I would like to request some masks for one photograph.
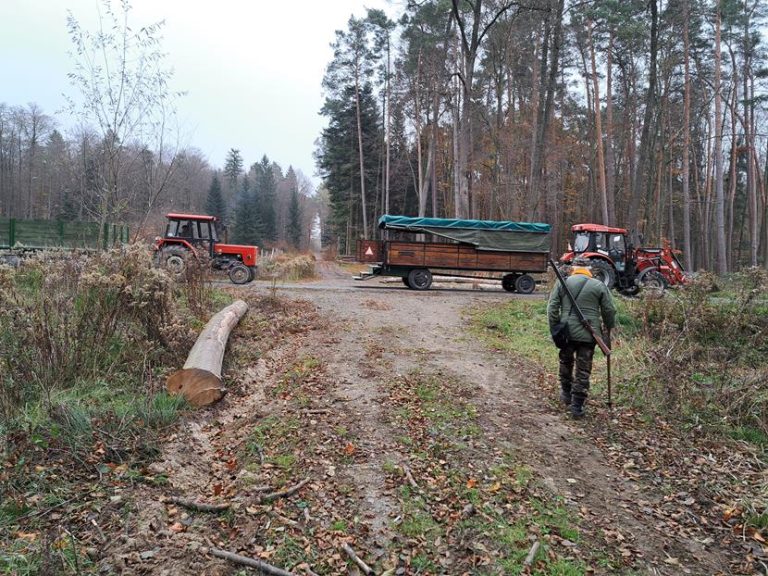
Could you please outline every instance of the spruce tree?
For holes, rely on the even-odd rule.
[[[223,226],[226,222],[226,204],[222,195],[221,184],[217,173],[214,173],[206,201],[205,207],[207,214],[218,218]]]
[[[302,230],[302,213],[299,201],[299,196],[297,188],[295,186],[291,191],[291,195],[289,209],[287,231],[288,235],[288,239],[292,246],[297,250],[301,250]]]
[[[251,245],[258,245],[262,239],[261,230],[261,222],[254,201],[249,179],[246,174],[243,179],[238,199],[234,220],[234,241],[240,244]]]
[[[224,173],[227,178],[228,183],[231,190],[235,188],[238,179],[243,169],[243,160],[240,151],[233,148],[228,152],[225,164]]]
[[[263,229],[263,241],[268,242],[275,242],[277,239],[277,230],[275,204],[277,186],[273,166],[265,154],[260,162],[257,166],[257,181],[256,185],[258,198],[258,203],[257,208],[261,217]]]

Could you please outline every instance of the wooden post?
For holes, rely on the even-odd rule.
[[[166,383],[169,394],[181,394],[192,404],[199,407],[211,404],[221,399],[226,392],[221,377],[221,370],[225,349],[230,333],[248,309],[248,305],[243,300],[238,300],[215,315],[205,326],[189,354],[183,368],[169,376]]]

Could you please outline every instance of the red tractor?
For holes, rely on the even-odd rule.
[[[159,265],[178,275],[185,270],[188,258],[204,253],[210,257],[213,269],[226,270],[231,281],[235,284],[246,284],[255,278],[259,248],[254,246],[228,244],[219,242],[216,216],[173,213],[166,214],[168,221],[164,237],[158,237],[155,242],[156,259]]]
[[[667,244],[662,248],[632,247],[625,229],[593,224],[577,224],[572,226],[573,238],[569,246],[570,250],[561,257],[560,261],[565,264],[569,263],[577,256],[589,259],[594,277],[605,283],[610,288],[616,288],[622,293],[633,296],[643,287],[664,289],[670,286],[683,285],[686,281],[685,272],[675,253]]]

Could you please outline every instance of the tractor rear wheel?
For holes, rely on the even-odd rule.
[[[249,268],[243,264],[239,263],[236,263],[229,267],[228,274],[229,278],[234,284],[239,285],[245,284],[251,281],[251,272]]]
[[[593,277],[603,283],[609,289],[613,288],[616,282],[616,271],[610,264],[602,260],[596,259],[590,260],[590,265]]]
[[[516,292],[516,281],[520,275],[513,273],[508,273],[503,276],[501,281],[502,287],[505,291],[510,292]]]
[[[516,278],[515,283],[515,287],[517,292],[523,294],[530,294],[534,292],[536,285],[535,279],[528,274],[522,274]]]
[[[181,246],[168,246],[163,248],[160,253],[160,265],[174,275],[179,276],[184,273],[187,267],[187,259],[189,256],[189,251]]]
[[[415,290],[426,290],[431,286],[432,280],[432,274],[427,268],[417,268],[410,271],[407,278],[409,287]]]
[[[638,278],[638,283],[645,289],[663,291],[668,287],[668,283],[662,274],[656,269],[649,269],[642,272]]]

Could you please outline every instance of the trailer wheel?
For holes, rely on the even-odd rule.
[[[415,290],[426,290],[431,286],[432,280],[432,274],[428,269],[422,268],[417,268],[410,271],[407,278],[409,287]]]
[[[516,279],[515,284],[516,291],[522,294],[529,294],[533,293],[535,289],[536,283],[533,277],[527,274],[522,274]]]
[[[501,283],[502,283],[502,287],[505,291],[512,292],[516,292],[516,282],[520,275],[513,273],[503,275]]]
[[[406,287],[410,288],[410,284],[408,278],[406,277],[402,277],[401,279],[403,283]]]
[[[240,263],[236,263],[231,266],[228,271],[228,275],[230,279],[234,284],[239,285],[245,284],[251,281],[251,273],[250,269],[246,266]]]

